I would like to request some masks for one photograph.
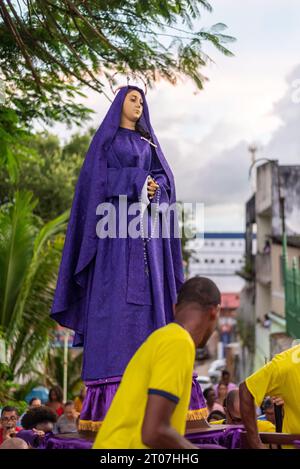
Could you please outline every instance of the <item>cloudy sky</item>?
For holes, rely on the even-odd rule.
[[[248,171],[251,161],[247,147],[253,142],[260,148],[256,157],[278,158],[281,164],[300,164],[300,58],[299,54],[300,34],[300,0],[242,0],[211,0],[214,10],[212,14],[204,12],[199,26],[208,27],[218,22],[223,22],[228,25],[227,33],[236,37],[237,41],[229,46],[236,57],[225,57],[210,46],[204,49],[215,61],[203,71],[209,79],[204,90],[196,94],[194,85],[187,81],[175,87],[167,83],[161,82],[148,92],[147,97],[153,126],[175,175],[178,199],[203,202],[205,206],[205,231],[244,231],[244,205],[251,192]],[[109,105],[105,98],[89,92],[87,104],[96,111],[92,125],[98,126]],[[58,125],[50,130],[64,138],[71,133],[62,126]]]

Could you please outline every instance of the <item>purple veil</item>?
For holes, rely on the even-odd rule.
[[[141,126],[150,133],[153,141],[157,146],[156,151],[158,158],[170,184],[170,204],[176,202],[174,179],[172,172],[164,156],[158,141],[151,126],[148,108],[143,91],[135,86],[126,86],[119,90],[102,123],[94,135],[86,155],[76,186],[69,219],[53,304],[51,311],[51,317],[61,325],[76,331],[74,345],[82,343],[80,338],[84,331],[84,320],[88,285],[89,267],[96,253],[98,240],[96,232],[96,226],[100,216],[95,213],[98,204],[104,202],[106,198],[107,166],[107,156],[110,146],[119,127],[123,103],[127,93],[132,89],[136,89],[141,93],[143,100],[143,113],[140,119]],[[170,241],[176,284],[179,288],[183,281],[183,271],[180,238],[171,236]]]

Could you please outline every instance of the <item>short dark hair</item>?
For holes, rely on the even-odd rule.
[[[37,397],[34,397],[30,399],[29,403],[30,407],[34,401],[39,400],[41,400]]]
[[[202,307],[216,306],[221,303],[221,294],[218,288],[215,283],[211,280],[205,277],[195,277],[186,281],[182,286],[179,291],[177,301],[177,305],[179,306],[186,303],[194,302],[198,303]]]
[[[2,408],[1,415],[2,416],[4,412],[16,412],[17,416],[18,415],[18,411],[16,407],[7,405],[8,406],[5,406]]]
[[[42,406],[34,408],[33,408],[27,411],[22,418],[21,423],[21,424],[23,428],[28,430],[34,428],[37,424],[46,422],[50,422],[55,423],[57,420],[57,416],[55,412],[53,410],[46,406]]]
[[[64,407],[69,406],[74,406],[74,402],[71,400],[69,400],[65,402]]]
[[[227,376],[231,374],[230,373],[228,370],[224,369],[223,371],[222,369],[222,376],[227,375]]]
[[[266,397],[263,401],[262,405],[261,406],[261,407],[263,410],[264,411],[269,408],[272,408],[273,407],[273,403],[271,398],[270,397]]]
[[[213,387],[209,387],[207,388],[203,391],[203,395],[205,399],[206,401],[207,399],[208,395],[210,391],[211,391],[215,392],[214,391]]]

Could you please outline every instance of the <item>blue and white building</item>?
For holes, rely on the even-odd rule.
[[[231,292],[239,293],[244,285],[244,280],[235,273],[244,267],[245,243],[245,233],[237,232],[229,233],[231,232],[205,232],[204,238],[197,238],[193,239],[188,242],[188,247],[193,253],[189,261],[188,270],[188,277],[201,276],[206,276],[213,280],[218,286],[222,293]]]

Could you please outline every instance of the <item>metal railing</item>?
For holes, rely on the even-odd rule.
[[[300,339],[300,269],[298,264],[297,266],[297,259],[293,257],[292,268],[288,267],[287,248],[286,243],[286,239],[284,239],[283,247],[284,261],[284,276],[285,298],[285,303],[286,323],[287,331],[288,335],[296,339]]]

